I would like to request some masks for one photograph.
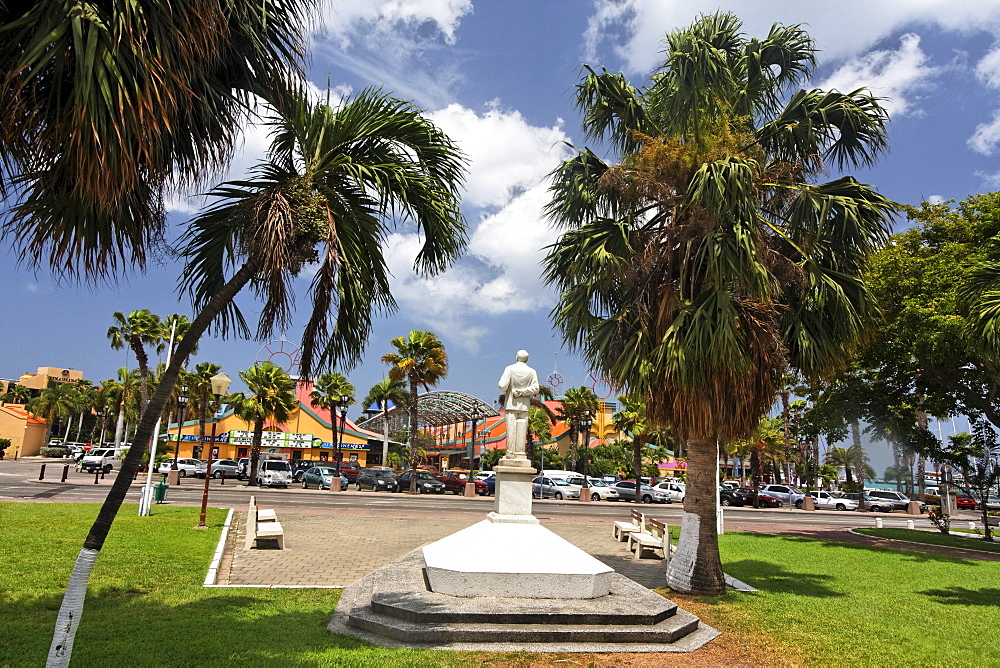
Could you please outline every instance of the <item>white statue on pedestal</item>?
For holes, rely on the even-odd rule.
[[[526,449],[527,427],[531,397],[539,393],[538,376],[534,369],[527,365],[528,352],[520,349],[516,355],[516,362],[506,367],[499,381],[499,388],[505,395],[505,408],[507,459],[526,459]]]

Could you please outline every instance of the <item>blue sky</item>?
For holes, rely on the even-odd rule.
[[[445,342],[452,370],[440,388],[466,392],[491,402],[497,397],[496,380],[519,348],[527,348],[543,382],[557,369],[565,387],[596,384],[581,361],[563,348],[548,319],[555,296],[540,282],[538,262],[555,235],[539,214],[546,199],[547,173],[571,152],[566,143],[584,146],[573,94],[583,63],[623,72],[638,86],[657,65],[664,34],[718,8],[717,3],[660,0],[596,1],[340,0],[326,2],[316,21],[309,56],[309,77],[316,86],[347,95],[375,85],[414,101],[460,144],[473,161],[463,208],[471,227],[468,254],[444,275],[432,280],[417,279],[409,270],[418,240],[404,229],[390,239],[387,250],[400,310],[376,323],[363,365],[347,373],[361,395],[386,372],[378,357],[390,350],[389,340],[414,328],[434,330]],[[1000,135],[1000,2],[891,1],[785,2],[746,0],[726,5],[743,20],[748,35],[764,36],[773,22],[804,24],[819,46],[819,64],[811,86],[849,90],[865,85],[884,98],[891,114],[889,155],[857,176],[899,202],[915,204],[926,199],[957,199],[998,188],[1000,171],[996,156]],[[191,313],[174,289],[181,269],[167,257],[143,275],[122,276],[117,284],[91,287],[56,284],[44,270],[34,273],[21,267],[5,245],[0,250],[4,316],[0,322],[0,377],[14,378],[41,365],[77,368],[96,382],[135,362],[123,351],[111,351],[105,336],[113,312],[147,308],[159,314]],[[262,342],[204,340],[198,359],[219,362],[232,377],[259,359]],[[248,127],[244,146],[228,176],[238,176],[261,155],[267,142],[263,129]],[[200,202],[179,193],[171,201],[171,224],[180,228]],[[294,344],[306,318],[302,298],[295,324],[284,335]],[[240,300],[248,316],[260,310],[251,299]],[[609,395],[608,387],[597,379],[598,394]],[[308,277],[297,286],[304,296]]]

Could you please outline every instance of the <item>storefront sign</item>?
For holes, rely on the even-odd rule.
[[[301,433],[275,432],[266,431],[262,433],[261,448],[295,448],[302,449],[313,447],[313,435]],[[233,430],[228,433],[230,443],[237,446],[252,446],[253,436],[253,431]]]
[[[362,450],[366,451],[370,449],[368,443],[355,443],[345,442],[340,445],[342,450]],[[318,438],[314,439],[312,447],[321,448],[336,448],[336,443],[328,441],[323,441]]]
[[[197,434],[183,434],[181,440],[187,442],[198,442],[200,440]],[[218,442],[224,443],[228,441],[228,434],[216,435],[215,442],[220,443]],[[177,433],[171,433],[166,437],[170,441],[177,441]],[[211,434],[206,434],[204,441],[211,441]]]
[[[660,463],[657,465],[659,469],[670,470],[687,470],[687,462],[677,461],[672,462]]]

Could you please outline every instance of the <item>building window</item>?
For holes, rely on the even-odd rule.
[[[237,458],[241,458],[248,457],[248,448],[238,448]]]
[[[319,456],[321,462],[328,462],[329,460],[329,453],[325,451],[321,451]]]

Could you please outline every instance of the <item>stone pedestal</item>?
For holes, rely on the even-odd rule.
[[[808,511],[816,511],[815,504],[813,497],[807,494],[803,500],[802,509]]]
[[[174,470],[172,469],[167,472],[166,476],[166,480],[167,484],[171,486],[175,486],[179,485],[180,479],[179,470]]]
[[[537,473],[527,459],[505,457],[501,459],[493,469],[496,474],[494,510],[488,516],[489,521],[497,523],[538,524],[538,520],[532,514],[532,481]]]
[[[339,475],[332,477],[330,484],[329,491],[332,492],[338,492],[342,491],[341,488],[341,481]]]
[[[474,482],[470,481],[465,484],[464,491],[464,496],[472,498],[476,496],[475,486]]]
[[[907,510],[907,514],[914,515],[921,515],[920,504],[917,500],[911,500],[908,505]]]
[[[582,487],[580,493],[579,501],[584,502],[588,502],[592,501],[591,496],[591,492],[589,487]]]

